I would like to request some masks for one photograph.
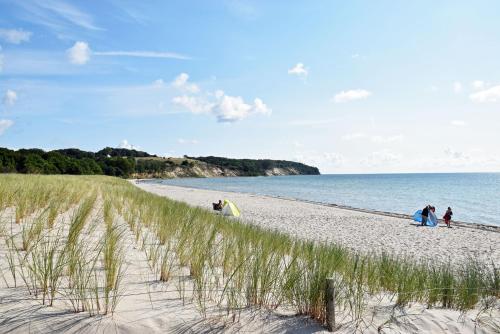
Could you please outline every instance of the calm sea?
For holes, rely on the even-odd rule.
[[[421,209],[428,203],[435,206],[440,219],[448,206],[452,207],[454,214],[453,218],[460,221],[500,226],[500,173],[459,173],[441,174],[391,174],[345,175],[291,176],[263,177],[194,178],[159,180],[153,180],[149,182],[213,190],[241,192],[290,198],[369,209],[412,215],[417,209]]]

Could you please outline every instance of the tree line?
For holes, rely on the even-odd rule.
[[[121,177],[127,177],[135,172],[136,164],[135,157],[156,157],[145,152],[124,149],[108,147],[95,153],[72,148],[68,149],[55,150],[46,152],[40,149],[21,149],[16,151],[5,148],[0,148],[0,172],[5,173],[48,174],[98,175],[107,175]]]
[[[293,169],[302,175],[320,175],[318,168],[310,166],[297,162],[282,160],[258,159],[235,159],[211,156],[205,157],[192,157],[184,156],[187,158],[204,162],[217,166],[240,172],[240,175],[249,176],[262,176],[266,175],[266,171],[276,168],[282,168]]]
[[[52,174],[95,175],[106,175],[127,178],[136,173],[143,175],[147,174],[158,175],[178,168],[189,169],[193,167],[200,161],[212,166],[235,171],[236,175],[247,176],[257,176],[266,175],[266,171],[275,168],[292,168],[300,174],[315,175],[319,174],[319,170],[315,167],[291,161],[262,159],[263,160],[243,159],[232,159],[212,156],[195,158],[184,156],[184,160],[174,159],[162,159],[142,151],[107,147],[97,152],[83,151],[75,148],[46,151],[39,149],[26,149],[12,150],[5,148],[0,148],[0,173]]]

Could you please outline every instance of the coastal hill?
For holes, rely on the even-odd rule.
[[[130,149],[107,147],[97,152],[83,151],[75,148],[46,151],[39,149],[21,149],[16,151],[0,147],[0,173],[52,174],[95,175],[107,175],[128,178],[164,178],[189,177],[257,176],[286,175],[320,175],[318,168],[291,161],[263,159],[232,159],[220,157],[202,157],[164,158],[141,151]]]

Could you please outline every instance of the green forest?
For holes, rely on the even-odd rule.
[[[143,174],[156,174],[176,168],[188,169],[199,163],[205,163],[211,166],[237,171],[240,176],[253,176],[266,175],[266,170],[274,168],[293,168],[301,174],[315,175],[320,173],[317,168],[295,162],[279,160],[273,160],[231,159],[219,157],[200,157],[194,158],[186,156],[180,159],[165,159],[141,151],[107,147],[97,152],[83,151],[75,148],[46,151],[39,149],[26,149],[12,150],[5,148],[0,148],[0,173],[48,174],[99,175],[106,175],[127,178],[136,173]]]
[[[266,171],[275,168],[293,168],[303,175],[320,175],[318,168],[310,166],[300,163],[291,161],[263,159],[232,159],[228,158],[211,156],[205,157],[186,157],[187,158],[204,162],[213,165],[237,171],[242,171],[245,176],[264,176]]]

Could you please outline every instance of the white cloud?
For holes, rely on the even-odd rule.
[[[373,167],[392,165],[401,161],[401,156],[386,149],[380,151],[376,151],[369,154],[366,159],[362,160],[361,163],[368,166]]]
[[[153,81],[152,85],[155,87],[164,87],[165,85],[165,83],[163,79],[155,79],[157,80]]]
[[[243,119],[248,116],[252,109],[252,106],[244,102],[244,101],[241,97],[237,97],[229,96],[224,94],[222,97],[219,97],[220,101],[215,107],[214,112],[219,122],[234,122]]]
[[[451,125],[459,127],[462,127],[466,125],[466,122],[462,120],[452,120],[451,123]]]
[[[480,103],[491,102],[495,102],[499,100],[500,100],[500,85],[499,85],[491,87],[485,90],[482,90],[472,94],[469,96],[472,101]]]
[[[308,69],[305,68],[303,63],[298,63],[290,69],[288,70],[288,74],[293,75],[303,76],[307,76],[308,74]]]
[[[457,81],[456,80],[453,84],[453,89],[455,93],[460,93],[462,90],[462,86],[461,82]]]
[[[32,34],[32,32],[21,30],[23,29],[0,29],[0,38],[9,43],[15,44],[19,44],[23,42],[27,42],[29,41]]]
[[[235,97],[227,95],[222,91],[215,92],[216,100],[214,103],[207,101],[204,97],[186,95],[174,97],[172,101],[173,103],[186,109],[195,114],[210,113],[214,114],[219,122],[233,122],[241,120],[253,114],[269,114],[272,112],[262,100],[258,98],[255,99],[253,104],[248,104],[240,97]]]
[[[177,96],[172,99],[172,104],[182,107],[195,114],[209,113],[214,115],[219,122],[235,122],[243,119],[253,114],[260,114],[269,115],[273,111],[259,98],[255,98],[252,104],[246,103],[242,97],[226,95],[221,89],[214,92],[201,92],[198,86],[188,82],[190,76],[186,73],[182,73],[173,80],[172,86],[184,91],[191,93]]]
[[[466,161],[470,160],[470,157],[466,154],[463,152],[454,150],[451,148],[446,148],[444,151],[445,155],[452,159],[453,160]]]
[[[202,97],[183,95],[172,98],[172,103],[179,106],[180,106],[195,114],[210,113],[215,105],[209,102]]]
[[[295,148],[304,148],[305,146],[304,144],[298,141],[294,141],[294,143],[293,144]]]
[[[341,140],[346,141],[350,141],[362,139],[366,139],[369,140],[374,143],[390,143],[397,142],[403,140],[404,136],[401,134],[389,136],[375,135],[370,136],[364,133],[360,132],[355,132],[357,133],[353,133],[347,134],[341,137]]]
[[[482,89],[485,87],[485,83],[483,81],[479,80],[476,80],[472,82],[471,85],[473,88],[473,89],[477,90]]]
[[[4,62],[4,55],[1,53],[0,54],[0,74],[3,70]],[[1,47],[0,46],[0,50],[1,52]]]
[[[14,124],[14,122],[10,120],[4,119],[0,119],[0,135],[1,135],[10,127]]]
[[[129,57],[152,58],[167,58],[185,60],[191,59],[191,57],[184,55],[172,52],[167,52],[145,51],[97,51],[92,53],[97,56],[120,56]]]
[[[356,100],[365,99],[372,95],[373,94],[369,91],[362,89],[355,89],[353,90],[343,91],[339,93],[334,96],[334,102],[337,103],[342,103],[351,101]]]
[[[404,136],[400,134],[396,135],[390,136],[383,136],[377,135],[373,136],[370,138],[372,142],[377,143],[388,143],[397,142],[403,140]]]
[[[360,57],[360,55],[358,54],[352,54],[351,57],[352,59],[356,59]]]
[[[90,57],[92,52],[88,44],[88,43],[81,41],[77,41],[73,46],[67,50],[67,53],[69,60],[72,64],[81,65],[86,64],[90,59]]]
[[[138,150],[141,148],[138,146],[136,146],[129,143],[128,140],[124,139],[120,142],[119,147],[120,148],[122,148],[132,150]]]
[[[343,166],[346,162],[346,158],[341,154],[334,152],[321,152],[312,151],[308,152],[300,153],[294,156],[293,160],[318,167],[320,169],[326,169],[337,168]]]
[[[196,84],[190,83],[188,81],[190,76],[186,73],[181,73],[176,77],[172,83],[172,86],[180,90],[186,91],[192,93],[197,93],[201,90],[199,88]]]
[[[341,138],[341,140],[346,141],[350,141],[358,139],[361,139],[367,137],[366,134],[358,132],[356,133],[352,133],[344,135]]]
[[[217,91],[216,94],[218,101],[213,110],[213,112],[216,116],[219,122],[235,122],[243,119],[254,113],[265,114],[271,114],[272,111],[263,103],[261,99],[256,98],[253,105],[247,104],[240,96],[236,97],[227,95],[222,91]]]
[[[66,28],[70,29],[68,23],[85,29],[94,30],[104,30],[94,24],[92,16],[68,3],[60,0],[48,0],[44,1],[19,1],[15,3],[23,8],[23,9],[28,15],[30,23],[34,23],[43,25],[51,29],[58,31],[64,30]]]
[[[251,20],[255,19],[260,15],[256,7],[248,1],[240,0],[232,0],[230,1],[225,1],[226,5],[228,9],[232,14],[236,16],[247,20]]]
[[[154,58],[161,58],[186,59],[190,59],[190,57],[183,55],[171,52],[142,51],[92,51],[87,42],[79,41],[66,51],[69,59],[71,63],[79,65],[85,64],[89,61],[91,56],[104,56],[127,57]]]
[[[3,104],[7,106],[12,106],[16,103],[17,99],[18,99],[17,94],[14,90],[8,89],[7,90],[4,95],[3,100]]]
[[[195,145],[199,143],[198,140],[194,139],[186,139],[180,138],[176,141],[180,144],[185,145],[183,144],[188,144]]]
[[[255,100],[254,98],[254,109],[256,113],[265,114],[269,115],[270,113],[271,115],[272,111],[260,98],[256,98]]]

